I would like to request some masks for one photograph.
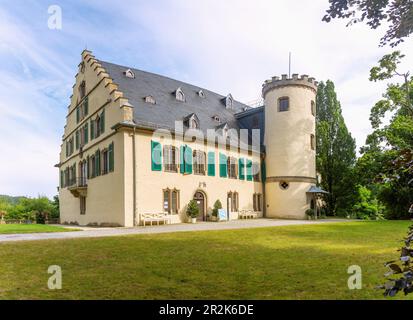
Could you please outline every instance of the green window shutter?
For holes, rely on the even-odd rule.
[[[80,149],[79,148],[79,131],[76,131],[75,138],[76,150]]]
[[[219,163],[220,173],[220,177],[226,178],[227,176],[227,158],[224,154],[220,153],[219,156]]]
[[[160,143],[155,141],[151,141],[151,153],[152,171],[161,171],[162,169],[162,147]]]
[[[91,120],[90,123],[91,136],[91,140],[92,140],[96,137],[94,137],[95,133],[95,121],[93,120]]]
[[[79,123],[80,117],[80,110],[78,106],[76,109],[76,122]]]
[[[112,172],[114,171],[114,143],[112,142],[109,146],[109,152],[108,150],[109,156],[109,171]]]
[[[185,158],[184,160],[185,156],[184,157],[185,153],[185,146],[181,146],[180,149],[180,173],[184,174],[185,172]]]
[[[193,157],[192,150],[190,147],[186,146],[185,151],[185,169],[185,173],[190,174],[192,174],[192,165]]]
[[[95,154],[95,176],[100,176],[100,150],[97,150]]]
[[[215,153],[213,152],[209,152],[208,155],[208,176],[215,176]]]
[[[86,123],[84,129],[84,143],[86,144],[88,143],[89,135],[89,123]]]
[[[86,117],[88,114],[88,97],[86,97],[84,101],[84,111]]]
[[[245,180],[245,165],[244,158],[239,158],[239,179],[241,180]]]
[[[105,129],[105,110],[103,110],[100,118],[101,124],[100,122],[101,127],[100,125],[100,130],[101,134],[104,133]]]
[[[262,182],[265,182],[266,180],[266,168],[265,163],[266,162],[262,161],[261,166],[261,178]]]
[[[253,180],[252,169],[252,162],[251,160],[247,160],[247,166],[246,164],[247,172],[247,181],[251,181]]]

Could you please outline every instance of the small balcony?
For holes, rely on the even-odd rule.
[[[75,197],[86,197],[87,195],[87,186],[88,188],[87,182],[88,182],[86,177],[79,177],[77,178],[72,180],[71,182],[72,182],[68,189],[73,195]]]

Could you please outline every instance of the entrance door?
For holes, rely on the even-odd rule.
[[[194,200],[195,200],[199,208],[199,213],[200,213],[197,219],[197,221],[205,221],[205,197],[203,193],[201,192],[196,192],[194,196]]]

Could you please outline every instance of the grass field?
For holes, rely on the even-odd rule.
[[[6,234],[29,233],[42,233],[58,232],[75,231],[72,229],[68,229],[61,227],[48,225],[36,224],[0,224],[0,234]]]
[[[383,299],[382,291],[374,288],[383,281],[384,262],[398,258],[398,249],[410,223],[406,221],[385,221],[381,222],[357,222],[238,230],[195,232],[130,236],[105,238],[8,243],[0,244],[0,299],[203,299]],[[50,265],[61,265],[63,276],[63,289],[54,291],[47,289],[48,269]],[[363,288],[359,290],[349,290],[347,284],[348,277],[347,270],[350,265],[359,265],[362,269]],[[398,298],[406,299],[401,294]]]

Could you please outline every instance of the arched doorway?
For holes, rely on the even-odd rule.
[[[206,209],[206,197],[204,193],[200,191],[197,191],[194,196],[193,198],[196,202],[199,208],[199,215],[197,219],[197,221],[205,221]]]

